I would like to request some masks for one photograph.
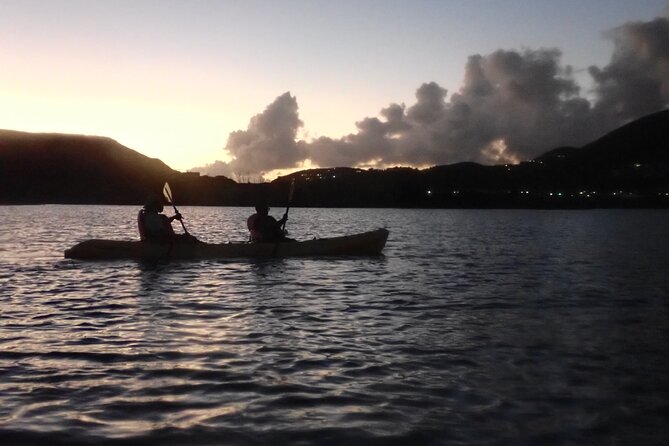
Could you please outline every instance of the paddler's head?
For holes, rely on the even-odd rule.
[[[148,212],[155,212],[159,213],[163,211],[163,206],[162,199],[158,196],[151,196],[146,202],[144,206],[144,210]]]
[[[268,206],[267,202],[260,202],[256,204],[255,209],[258,214],[263,215],[267,215],[269,210],[269,206]]]

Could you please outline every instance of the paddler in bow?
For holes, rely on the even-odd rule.
[[[177,212],[176,214],[170,217],[162,214],[164,208],[162,200],[156,196],[150,198],[139,212],[137,218],[139,234],[142,241],[155,242],[192,242],[196,241],[195,237],[188,234],[176,234],[171,224],[175,220],[182,220],[181,214]]]

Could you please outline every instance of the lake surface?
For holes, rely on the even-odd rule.
[[[669,211],[645,210],[531,211],[513,210],[291,209],[288,227],[296,239],[333,236],[387,226],[391,233],[382,258],[291,259],[179,262],[150,265],[127,261],[90,263],[63,259],[63,250],[86,238],[136,239],[135,207],[111,206],[0,206],[0,444],[266,445],[415,444],[428,445],[667,444],[669,437]],[[181,210],[189,231],[208,243],[245,239],[248,209],[185,207]]]

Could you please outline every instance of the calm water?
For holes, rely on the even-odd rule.
[[[356,259],[293,259],[260,261],[205,261],[150,265],[127,262],[90,263],[62,259],[62,250],[85,238],[135,238],[135,208],[74,206],[0,207],[0,444],[229,444],[233,445],[308,444],[484,444],[517,445],[572,444],[667,444],[669,437],[669,242],[668,211],[541,211],[292,209],[288,226],[296,239],[352,233],[385,226],[391,231],[384,257]],[[180,208],[190,231],[209,242],[245,239],[246,208]]]

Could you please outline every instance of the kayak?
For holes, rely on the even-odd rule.
[[[84,260],[183,260],[206,259],[250,258],[308,256],[371,256],[380,255],[385,245],[389,232],[386,228],[352,235],[301,241],[288,241],[273,243],[233,242],[217,244],[198,242],[155,243],[139,241],[92,239],[80,242],[64,252],[64,258]]]

